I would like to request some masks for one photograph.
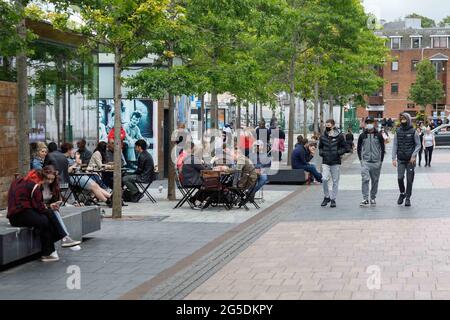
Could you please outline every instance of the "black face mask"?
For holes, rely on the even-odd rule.
[[[326,131],[329,132],[333,129],[330,127],[326,127]]]
[[[401,124],[404,128],[405,127],[409,124],[408,123],[406,120],[405,122],[401,122]]]

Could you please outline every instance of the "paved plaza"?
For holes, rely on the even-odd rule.
[[[322,190],[321,185],[301,186],[265,186],[261,209],[227,211],[221,207],[196,212],[187,206],[177,210],[172,209],[175,204],[164,199],[166,191],[158,192],[159,181],[150,191],[159,203],[132,204],[124,209],[124,218],[118,221],[110,219],[110,211],[106,208],[101,231],[94,233],[82,243],[82,251],[59,250],[62,259],[58,263],[45,264],[39,261],[32,261],[0,272],[0,299],[261,299],[450,299],[450,214],[447,203],[450,192],[450,149],[436,149],[431,168],[417,167],[411,208],[396,205],[398,194],[395,170],[390,161],[390,149],[388,149],[381,178],[377,206],[373,208],[358,208],[361,201],[359,163],[355,154],[347,158],[342,167],[341,186],[337,201],[338,208],[321,208]],[[70,265],[79,267],[81,278],[81,289],[70,290],[67,285]]]

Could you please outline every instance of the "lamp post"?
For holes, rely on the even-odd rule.
[[[424,48],[422,48],[421,53],[421,62],[423,60],[424,56],[424,50],[426,49],[430,49],[430,47],[428,46]]]

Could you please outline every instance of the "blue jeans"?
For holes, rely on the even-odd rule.
[[[322,182],[322,175],[321,173],[317,171],[316,167],[312,164],[310,164],[303,166],[299,167],[299,169],[302,169],[307,172],[311,173],[314,177],[316,181],[321,182]]]
[[[255,186],[252,191],[252,193],[256,193],[258,191],[266,184],[268,180],[268,176],[266,174],[263,174],[259,175],[259,176]]]

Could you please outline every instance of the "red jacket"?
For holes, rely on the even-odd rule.
[[[20,178],[12,182],[8,194],[8,203],[7,218],[9,218],[16,214],[20,213],[28,209],[33,209],[40,213],[43,213],[47,211],[47,209],[44,203],[41,189],[38,185],[35,189],[36,184],[35,182],[22,178]]]

